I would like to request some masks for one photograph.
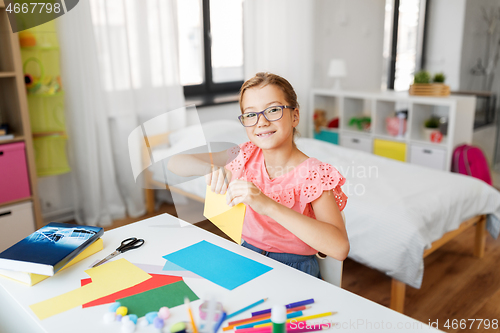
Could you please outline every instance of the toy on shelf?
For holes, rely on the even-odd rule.
[[[60,91],[61,91],[61,82],[59,76],[45,76],[44,72],[44,68],[40,60],[34,57],[31,57],[26,60],[23,66],[23,71],[25,74],[25,82],[27,90],[29,94],[38,94],[53,95]],[[31,63],[35,63],[39,68],[39,76],[35,76],[34,74],[28,73],[27,67]]]
[[[327,127],[330,128],[339,128],[339,118],[337,117],[335,118],[334,118],[328,123]]]
[[[349,122],[349,126],[352,127],[356,127],[358,130],[363,131],[370,131],[371,125],[371,117],[361,116],[363,117],[352,117]]]
[[[324,110],[320,109],[315,109],[314,116],[314,122],[315,132],[318,133],[320,132],[320,128],[323,127],[325,127],[327,124],[326,113]]]
[[[396,112],[396,116],[392,117],[387,117],[386,120],[386,129],[387,133],[391,135],[399,138],[403,138],[404,134],[406,133],[407,127],[407,111],[399,111],[401,112]]]

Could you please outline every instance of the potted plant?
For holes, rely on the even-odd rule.
[[[444,73],[436,73],[432,78],[430,73],[426,70],[422,70],[415,73],[414,78],[414,83],[410,86],[409,93],[410,95],[431,96],[447,96],[450,94],[450,90],[449,86],[444,84],[445,78]]]
[[[433,82],[435,83],[439,83],[444,84],[446,77],[444,73],[442,72],[438,73],[436,73],[433,78]]]
[[[422,70],[414,74],[414,84],[430,84],[431,82],[431,76],[429,72],[424,70]]]
[[[439,129],[440,121],[438,117],[432,116],[424,122],[423,135],[424,140],[425,140],[437,143],[441,142],[443,137]]]

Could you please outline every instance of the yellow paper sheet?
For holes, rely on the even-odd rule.
[[[92,278],[92,283],[66,293],[35,304],[29,306],[40,320],[50,317],[94,300],[136,285],[152,277],[151,276],[126,260],[122,258],[84,271]]]
[[[241,238],[246,206],[243,204],[239,204],[233,207],[228,206],[226,203],[226,195],[218,194],[211,191],[210,186],[207,186],[204,210],[204,216],[208,219],[232,239],[239,244],[241,244]]]

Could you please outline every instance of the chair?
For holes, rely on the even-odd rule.
[[[318,260],[320,269],[321,276],[323,280],[336,286],[341,287],[342,278],[343,262],[335,259],[331,257],[326,256],[325,258],[321,258]],[[342,210],[341,214],[345,225],[346,221],[345,215]]]

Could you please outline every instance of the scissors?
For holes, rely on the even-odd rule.
[[[92,266],[93,267],[99,266],[100,265],[120,254],[128,251],[134,249],[141,247],[144,243],[144,239],[138,239],[134,237],[130,238],[129,238],[122,241],[120,246],[112,253],[97,263]]]

